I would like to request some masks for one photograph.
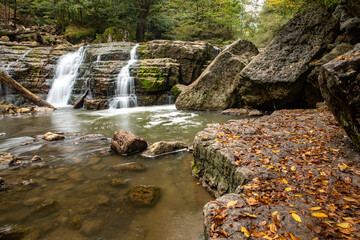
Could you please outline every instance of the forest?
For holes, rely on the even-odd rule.
[[[157,39],[184,40],[188,41],[203,40],[220,45],[226,45],[239,38],[249,39],[262,48],[272,39],[279,28],[296,13],[308,6],[314,4],[321,4],[333,10],[342,0],[269,0],[265,1],[259,0],[1,0],[2,6],[0,16],[5,24],[20,24],[26,27],[32,26],[55,25],[59,34],[64,34],[76,42],[84,38],[99,42],[107,42],[110,34],[112,41],[131,41],[142,42]],[[352,0],[349,4],[354,4],[357,2]]]

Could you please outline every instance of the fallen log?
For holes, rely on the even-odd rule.
[[[74,103],[73,108],[74,109],[78,109],[83,107],[84,105],[85,98],[86,98],[89,92],[89,90],[87,90],[84,94],[80,96],[78,100]]]
[[[35,104],[39,106],[43,106],[51,108],[55,110],[57,109],[49,103],[37,96],[25,88],[23,87],[15,80],[6,73],[2,71],[0,71],[0,83],[19,93],[22,96]]]

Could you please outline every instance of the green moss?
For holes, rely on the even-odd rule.
[[[191,167],[192,171],[192,173],[197,176],[198,176],[199,172],[198,168],[197,167],[194,162],[193,160]]]
[[[28,47],[18,46],[12,46],[11,48],[14,50],[28,50],[29,48]]]
[[[86,40],[86,41],[95,39],[96,35],[96,31],[94,29],[86,27],[75,25],[70,25],[66,28],[65,35],[66,39],[72,43],[74,44],[79,43],[84,40]]]
[[[52,35],[47,35],[43,37],[42,38],[43,43],[47,45],[51,45],[56,43],[56,40],[54,36]]]
[[[179,96],[182,91],[181,91],[176,85],[172,87],[171,90],[172,95],[176,98]]]
[[[142,85],[144,89],[151,90],[156,90],[163,85],[164,82],[162,81],[156,81],[158,80],[153,81],[145,78],[141,78],[140,80]]]

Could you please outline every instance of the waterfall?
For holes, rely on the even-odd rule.
[[[130,76],[130,67],[137,63],[136,48],[140,45],[138,44],[131,49],[130,54],[130,59],[126,66],[122,68],[117,77],[116,82],[115,97],[111,100],[110,105],[109,103],[111,109],[120,108],[125,108],[134,107],[138,106],[137,102],[137,98],[135,94],[135,91],[134,78]]]
[[[6,101],[9,103],[15,103],[15,97],[12,90],[9,88],[5,86],[0,83],[0,96],[3,96],[5,101]],[[5,71],[8,75],[13,77],[12,74],[11,68],[24,59],[33,49],[32,48],[27,50],[26,50],[24,54],[18,59],[14,62],[8,64],[4,66],[5,70]]]
[[[47,97],[47,101],[53,105],[57,107],[66,106],[70,98],[72,91],[78,72],[78,70],[82,63],[85,57],[87,49],[86,47],[80,47],[77,51],[72,53],[68,53],[60,57],[59,61],[56,67],[55,77],[52,85]]]

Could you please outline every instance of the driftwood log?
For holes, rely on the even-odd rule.
[[[83,107],[84,105],[85,98],[86,98],[89,93],[89,90],[87,90],[84,94],[79,97],[78,100],[74,103],[73,108],[74,109],[78,109]]]
[[[6,73],[2,71],[0,71],[0,83],[19,93],[22,96],[35,104],[39,106],[43,106],[51,108],[55,110],[56,108],[49,103],[37,96],[25,88],[23,87],[15,80]]]

